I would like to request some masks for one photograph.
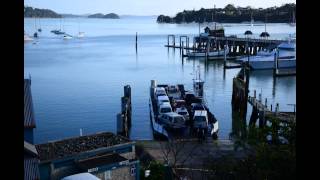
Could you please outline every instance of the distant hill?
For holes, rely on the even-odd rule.
[[[101,18],[116,19],[120,19],[120,18],[117,14],[113,13],[105,14],[105,15],[101,13],[96,13],[98,14],[93,14],[88,16],[88,18]]]
[[[114,13],[108,13],[110,14],[106,14],[103,18],[117,19],[121,18],[116,14]]]
[[[37,8],[27,7],[25,5],[24,10],[24,17],[32,17],[49,18],[58,18],[62,17],[61,15],[51,10],[47,9],[39,9]]]
[[[104,15],[101,13],[98,13],[90,15],[89,14],[88,18],[103,18]]]
[[[195,22],[199,23],[208,22],[233,23],[239,23],[247,21],[251,21],[251,17],[256,21],[260,21],[264,22],[266,21],[269,23],[285,23],[292,22],[296,11],[296,4],[293,3],[289,4],[285,4],[279,7],[260,8],[256,9],[249,6],[245,7],[236,7],[231,4],[229,4],[223,8],[207,9],[202,8],[198,11],[192,10],[185,10],[181,12],[177,13],[175,17],[171,17],[164,15],[158,16],[157,21],[159,23],[190,23]]]

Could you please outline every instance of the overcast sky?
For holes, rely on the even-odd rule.
[[[279,6],[283,4],[290,3],[296,3],[296,0],[25,0],[24,3],[27,6],[33,6],[31,7],[50,9],[58,13],[84,14],[101,13],[116,13],[120,15],[159,15],[161,14],[173,16],[178,12],[185,10],[191,10],[193,9],[198,10],[203,7],[204,8],[213,8],[214,3],[218,9],[224,7],[228,4],[233,4],[236,6],[242,6],[240,7],[250,6],[256,8],[262,7],[263,8],[274,6]]]

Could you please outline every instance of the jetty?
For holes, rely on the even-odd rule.
[[[256,94],[256,90],[253,91],[254,95],[249,97],[249,89],[250,69],[247,64],[244,63],[241,69],[237,75],[233,80],[232,104],[232,110],[238,113],[241,118],[246,119],[247,107],[248,102],[253,108],[249,123],[249,125],[255,125],[257,120],[259,119],[259,127],[263,127],[267,125],[267,121],[272,121],[272,119],[276,119],[282,123],[295,123],[296,121],[295,104],[293,104],[294,108],[294,112],[279,112],[279,104],[277,103],[273,111],[272,103],[268,109],[268,102],[266,97],[263,103],[261,92],[257,98]]]
[[[194,43],[190,44],[189,37],[185,35],[179,36],[179,44],[176,44],[176,36],[172,34],[167,36],[167,43],[164,47],[170,48],[174,48],[190,50],[197,51],[204,51],[210,49],[223,50],[223,48],[226,44],[230,49],[230,53],[234,56],[239,55],[243,55],[248,53],[254,55],[260,50],[266,48],[270,49],[274,49],[285,40],[281,40],[261,38],[255,38],[229,37],[225,37],[203,36],[197,36],[193,38],[193,42]]]
[[[258,117],[259,119],[259,127],[265,126],[267,122],[268,119],[276,118],[277,119],[282,123],[286,123],[295,122],[296,120],[296,118],[295,107],[293,112],[280,112],[279,109],[279,104],[277,103],[274,111],[272,111],[272,106],[271,104],[269,109],[267,103],[267,98],[265,98],[264,104],[262,101],[261,94],[259,94],[259,98],[257,100],[256,94],[256,90],[254,90],[254,95],[253,97],[249,96],[248,98],[248,102],[252,105],[253,109],[250,121],[250,124],[254,124]]]

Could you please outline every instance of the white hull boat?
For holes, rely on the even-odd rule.
[[[33,41],[33,39],[29,37],[29,36],[25,34],[24,36],[24,40],[25,42],[28,41]]]
[[[63,39],[68,40],[68,39],[72,39],[72,36],[69,35],[65,35],[64,34]]]
[[[278,47],[278,68],[295,68],[296,66],[296,48],[295,43],[290,43],[290,41],[287,43],[281,43]],[[268,52],[264,51],[259,51],[256,56],[250,56],[249,59],[249,64],[251,68],[255,70],[264,69],[271,69],[275,68],[275,51]],[[248,57],[245,57],[240,59],[240,61],[244,62],[248,62]]]
[[[78,36],[76,37],[80,38],[83,38],[84,36],[84,32],[79,32]]]
[[[258,60],[250,60],[249,64],[251,68],[255,70],[260,69],[271,69],[275,68],[275,63],[273,59],[272,61],[268,58],[262,58]],[[294,68],[296,67],[296,58],[292,58],[290,59],[278,59],[278,67],[279,69]]]

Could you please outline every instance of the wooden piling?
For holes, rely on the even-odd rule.
[[[182,49],[181,47],[182,53],[182,60],[184,56],[184,44],[182,40]]]
[[[265,106],[267,109],[267,98],[265,98]]]
[[[125,96],[121,97],[121,113],[117,114],[117,133],[126,137],[129,137],[129,131],[131,127],[131,118],[132,112],[131,114],[132,109],[131,104],[131,88],[129,85],[125,85],[127,86],[124,86],[124,95]]]

